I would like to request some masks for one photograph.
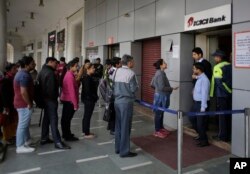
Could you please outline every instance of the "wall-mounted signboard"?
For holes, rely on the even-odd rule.
[[[242,32],[238,32],[234,33],[234,66],[237,68],[250,68],[250,31],[244,31]]]
[[[64,43],[65,41],[65,29],[62,30],[57,33],[57,43]]]
[[[195,13],[189,14],[185,16],[184,25],[185,26],[184,29],[186,31],[194,30],[206,28],[219,26],[224,25],[231,24],[231,4],[226,4],[228,5],[225,5],[210,9]]]

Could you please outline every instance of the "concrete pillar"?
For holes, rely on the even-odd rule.
[[[121,59],[124,54],[128,54],[132,56],[133,56],[135,63],[135,68],[134,66],[133,70],[136,74],[137,78],[139,84],[141,84],[142,69],[141,70],[142,62],[142,46],[141,42],[122,42],[124,43],[120,43],[120,58],[121,56]],[[137,99],[141,99],[141,86],[139,86],[139,90],[137,91],[136,96]]]
[[[172,87],[179,86],[179,89],[173,92],[171,95],[169,108],[175,110],[189,111],[191,107],[192,103],[192,90],[193,86],[191,77],[192,73],[192,66],[193,62],[192,55],[192,50],[194,46],[194,38],[192,34],[186,34],[176,33],[178,34],[167,35],[161,37],[161,48],[162,46],[161,54],[162,58],[167,62],[168,66],[167,70],[165,71],[168,78]],[[165,113],[164,118],[164,125],[177,130],[177,117],[174,115],[169,113]],[[187,117],[184,117],[184,125],[187,121]],[[172,49],[170,48],[172,44]]]
[[[66,55],[67,62],[73,59],[74,57],[74,52],[75,44],[74,40],[75,34],[74,26],[73,25],[69,25],[71,26],[68,26],[68,30],[66,31],[68,31],[67,36],[68,36],[67,41],[67,57]]]
[[[6,0],[1,0],[0,3],[0,39],[1,37],[0,42],[0,71],[3,71],[6,60],[6,50],[7,52],[6,43],[6,33],[7,35],[6,31],[7,25],[6,18],[7,20],[6,11]]]
[[[108,51],[108,47],[106,46],[98,46],[98,55],[101,60],[101,64],[105,65],[103,64],[105,64],[105,60],[107,59]]]

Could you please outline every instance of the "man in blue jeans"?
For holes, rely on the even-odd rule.
[[[17,73],[14,79],[14,90],[15,94],[14,99],[14,106],[17,110],[18,114],[18,125],[16,135],[16,153],[29,153],[34,151],[35,149],[29,146],[31,143],[29,128],[31,117],[33,105],[33,88],[34,90],[33,82],[32,78],[29,72],[34,69],[36,65],[33,58],[32,57],[28,57],[24,56],[20,61],[21,66],[21,70]]]
[[[38,76],[38,80],[41,85],[44,103],[45,103],[44,110],[44,116],[42,124],[42,131],[41,140],[40,144],[43,145],[50,143],[54,143],[53,142],[49,137],[49,126],[51,126],[52,136],[55,144],[55,148],[62,149],[70,149],[70,146],[67,145],[61,141],[61,137],[58,128],[58,115],[57,111],[58,107],[58,101],[59,89],[58,80],[56,77],[55,71],[57,67],[57,60],[53,57],[49,57],[46,59],[46,63],[43,67]]]
[[[121,156],[119,157],[133,157],[137,155],[137,154],[130,151],[130,135],[132,123],[133,109],[133,104],[135,97],[135,93],[138,88],[138,84],[135,73],[130,69],[134,67],[134,61],[132,56],[128,55],[124,55],[122,58],[122,67],[116,70],[116,74],[113,80],[114,82],[114,92],[115,100],[114,105],[116,114],[115,131],[115,152]]]

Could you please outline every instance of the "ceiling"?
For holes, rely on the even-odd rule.
[[[43,0],[44,4],[44,8],[39,6],[39,0],[7,0],[7,9],[9,9],[9,12],[7,12],[7,31],[20,36],[24,39],[32,39],[36,38],[44,33],[51,32],[47,29],[56,29],[56,27],[60,27],[60,21],[68,17],[83,7],[84,3],[84,0]],[[30,13],[34,11],[34,19],[30,19]],[[25,21],[25,27],[22,27],[22,21]],[[16,27],[18,28],[18,32],[15,32]]]

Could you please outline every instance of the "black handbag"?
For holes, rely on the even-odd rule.
[[[111,111],[109,105],[107,105],[106,104],[105,109],[103,117],[103,120],[107,122],[109,122],[111,117]]]

